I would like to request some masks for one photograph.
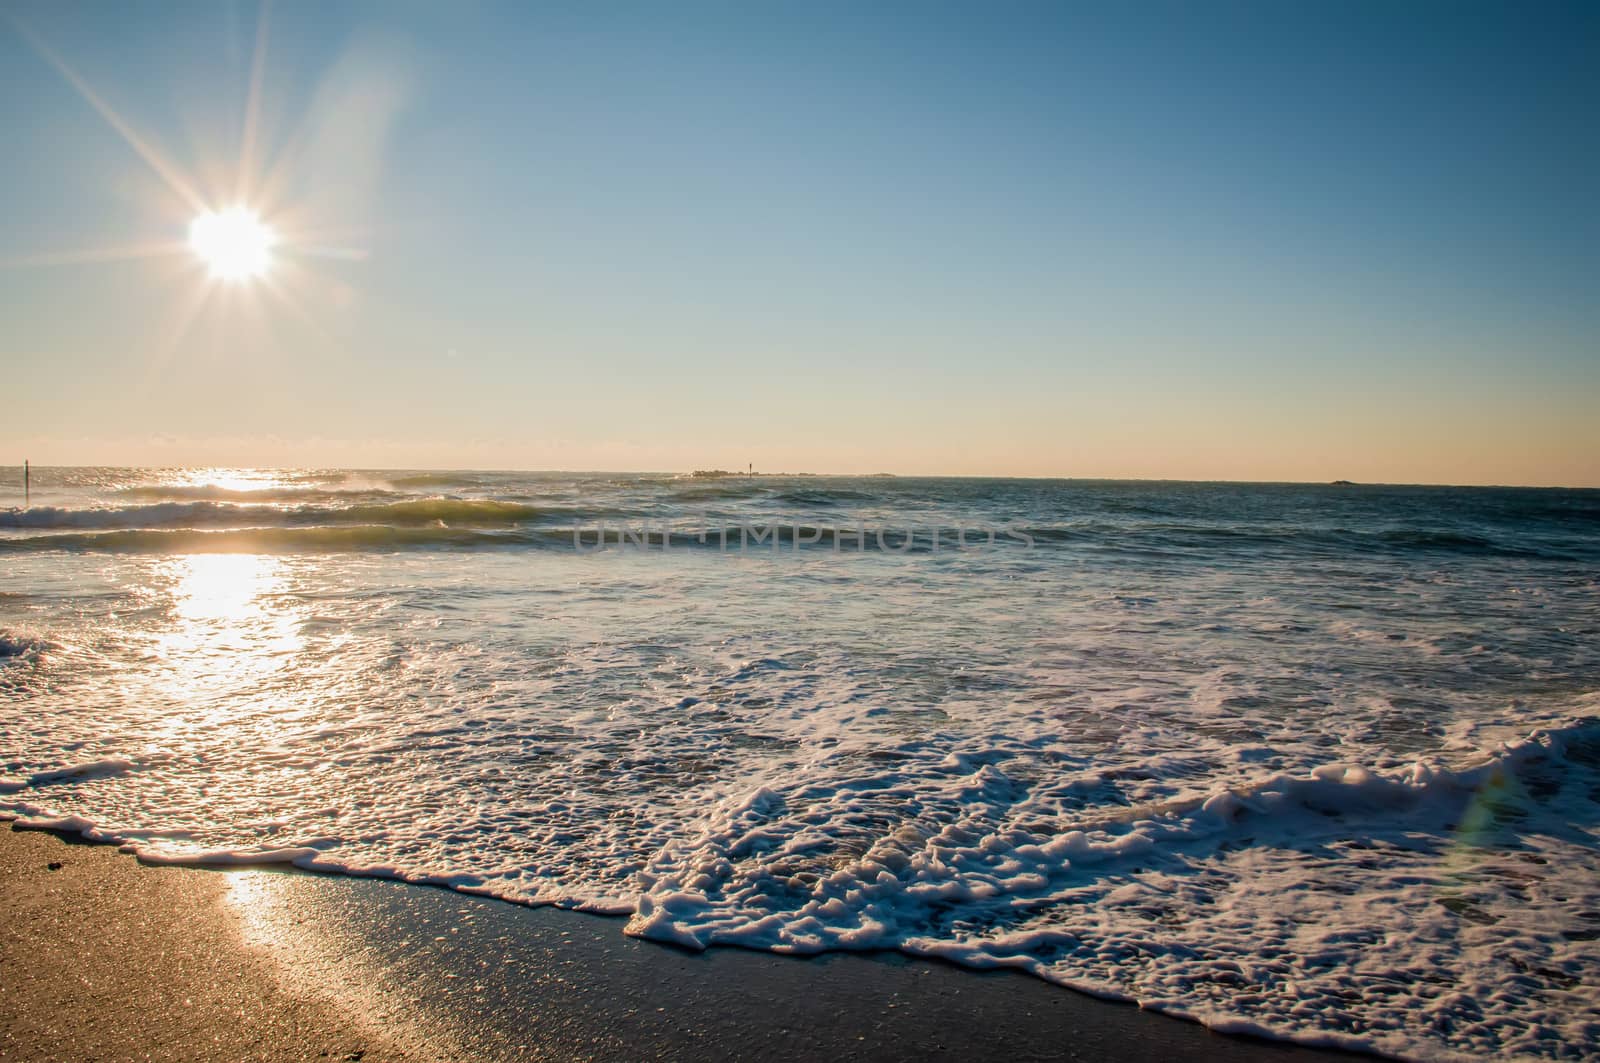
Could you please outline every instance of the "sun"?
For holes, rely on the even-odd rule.
[[[271,264],[271,250],[277,241],[273,230],[263,223],[255,212],[240,205],[215,212],[206,212],[196,217],[190,225],[189,236],[190,245],[215,278],[227,281],[242,281],[262,276]]]

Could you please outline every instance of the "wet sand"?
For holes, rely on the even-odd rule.
[[[694,953],[625,937],[620,920],[552,909],[534,909],[401,883],[256,869],[216,871],[147,867],[114,849],[0,827],[0,1060],[149,1060],[722,1059],[1077,1059],[1246,1061],[1360,1057],[1210,1033],[1200,1026],[1061,989],[1012,971],[972,971],[892,954],[830,954],[803,960],[729,948]]]

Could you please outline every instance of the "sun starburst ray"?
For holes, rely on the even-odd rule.
[[[189,250],[185,243],[167,240],[69,251],[49,252],[0,259],[0,269],[40,267],[148,259],[181,255]]]
[[[15,27],[32,48],[64,78],[79,94],[189,207],[198,212],[206,209],[205,202],[185,175],[158,150],[150,144],[95,91],[93,87],[27,26],[19,20],[13,20]]]
[[[254,160],[259,129],[265,65],[269,28],[270,0],[263,0],[259,12],[252,60],[234,197],[236,201],[245,202],[251,198],[250,180],[254,169]]]

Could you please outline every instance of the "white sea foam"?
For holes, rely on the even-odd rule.
[[[1596,1021],[1592,1000],[1551,1016],[1545,994],[1594,983],[1593,933],[1600,929],[1600,861],[1572,818],[1600,785],[1600,719],[1514,741],[1473,767],[1455,771],[1424,760],[1396,776],[1338,763],[1302,775],[1276,774],[1200,797],[1057,821],[1048,832],[1020,826],[1041,816],[1002,768],[947,755],[933,774],[921,764],[840,785],[793,779],[726,798],[679,829],[637,874],[638,893],[617,897],[531,886],[524,871],[483,874],[348,858],[337,835],[273,847],[185,848],[75,816],[25,815],[18,827],[75,832],[123,847],[156,865],[233,866],[275,863],[434,884],[511,899],[632,913],[628,933],[697,948],[725,943],[791,953],[891,948],[979,967],[1014,966],[1065,985],[1199,1019],[1221,1030],[1262,1033],[1313,1043],[1443,1058],[1463,1051],[1551,1054],[1592,1042]],[[1506,996],[1501,958],[1509,950],[1555,985]],[[897,811],[867,845],[841,845],[852,824],[881,815],[887,806]],[[89,775],[81,768],[34,774],[31,787]],[[1418,1030],[1449,1033],[1448,1051],[1419,1040]],[[1535,896],[1504,888],[1504,881],[1541,886]]]
[[[224,536],[247,553],[68,554],[53,546],[7,557],[14,596],[0,598],[0,696],[0,805],[23,826],[79,832],[163,864],[274,864],[432,883],[513,900],[628,914],[628,932],[698,948],[718,943],[785,951],[891,948],[977,966],[1004,966],[1239,1031],[1420,1056],[1592,1056],[1600,1042],[1600,657],[1592,567],[1558,559],[1581,549],[1562,524],[1520,554],[1510,528],[1392,533],[1393,507],[1352,514],[1366,495],[1315,496],[1331,527],[1303,535],[1273,488],[1211,504],[1199,488],[1084,488],[1085,516],[1027,501],[1034,524],[1130,522],[1122,536],[1063,535],[1034,550],[902,557],[534,552],[418,554],[404,535],[343,555],[325,527],[238,533],[136,527],[127,535]],[[809,483],[785,489],[754,480],[718,488],[722,500],[829,499],[850,518],[994,523],[1019,516],[994,498],[1035,498],[1040,488]],[[473,477],[530,501],[674,515],[695,482],[501,480]],[[1206,535],[1242,506],[1249,534]],[[451,490],[451,477],[430,475],[419,489]]]
[[[45,771],[33,773],[25,782],[25,786],[37,788],[64,782],[74,782],[97,777],[118,775],[134,769],[134,763],[126,758],[108,757],[80,763],[71,764]]]

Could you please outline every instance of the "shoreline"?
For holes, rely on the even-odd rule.
[[[0,831],[0,900],[9,916],[0,929],[0,969],[15,973],[0,995],[0,1059],[98,1058],[205,1059],[538,1059],[895,1058],[950,1057],[1258,1060],[1375,1057],[1213,1032],[1198,1024],[1068,990],[1014,970],[974,970],[894,953],[828,953],[802,958],[722,946],[696,952],[624,936],[620,919],[548,907],[532,908],[426,885],[278,869],[159,867],[73,835],[13,828]]]

